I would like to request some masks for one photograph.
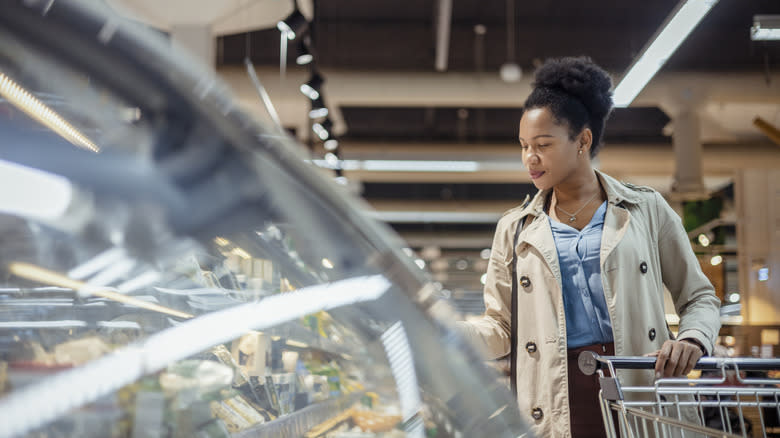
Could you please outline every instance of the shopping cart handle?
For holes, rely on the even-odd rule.
[[[656,358],[643,356],[602,356],[590,351],[583,351],[578,358],[578,364],[581,371],[588,376],[595,373],[597,369],[608,369],[610,362],[614,369],[655,369]],[[723,369],[742,370],[780,370],[780,359],[735,358],[701,357],[693,369],[704,370],[719,370]]]

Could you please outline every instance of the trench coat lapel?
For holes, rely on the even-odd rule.
[[[630,214],[628,210],[619,205],[608,203],[603,227],[600,254],[600,264],[602,272],[604,272],[605,263],[611,253],[620,242],[624,236],[628,227],[630,220]]]
[[[514,248],[517,254],[521,254],[524,245],[530,246],[537,250],[542,256],[550,271],[556,280],[558,287],[558,291],[562,290],[562,286],[560,269],[556,247],[547,215],[539,214],[535,216],[526,216],[525,221],[534,219],[524,227],[519,236],[517,248]],[[550,294],[552,299],[554,294]],[[559,298],[562,298],[559,293]]]
[[[631,215],[628,209],[623,206],[623,202],[632,203],[637,203],[639,200],[637,194],[623,184],[611,177],[602,173],[597,170],[596,174],[607,195],[607,209],[602,234],[602,239],[600,251],[600,264],[602,272],[604,272],[605,264],[609,256],[617,246],[625,235],[631,219]]]

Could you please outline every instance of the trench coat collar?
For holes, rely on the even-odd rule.
[[[598,170],[595,170],[596,175],[605,191],[607,196],[608,203],[614,205],[618,205],[623,202],[635,204],[639,203],[641,198],[637,192],[633,188]],[[539,190],[536,195],[528,202],[523,207],[520,216],[521,218],[527,215],[540,216],[544,215],[544,207],[546,200],[552,189]]]

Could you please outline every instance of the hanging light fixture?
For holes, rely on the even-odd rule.
[[[327,117],[329,112],[327,107],[326,107],[323,99],[321,95],[316,99],[311,101],[311,108],[309,112],[309,118],[314,119],[322,118],[323,117]]]
[[[324,82],[323,77],[316,71],[312,73],[311,79],[305,83],[300,86],[300,91],[311,100],[317,100],[320,96],[320,90]]]
[[[507,60],[500,68],[499,72],[501,79],[505,82],[510,83],[519,81],[522,77],[522,70],[515,60],[515,15],[514,0],[507,0],[506,24],[507,44]]]
[[[308,21],[306,19],[301,13],[296,6],[292,13],[283,20],[277,23],[277,29],[290,40],[293,40],[302,35],[308,25]]]
[[[309,48],[308,37],[306,37],[299,40],[297,47],[298,49],[298,53],[296,59],[296,65],[308,65],[313,61],[314,57]]]
[[[337,149],[339,147],[339,143],[337,139],[332,137],[327,140],[325,140],[323,145],[326,151],[333,151]]]
[[[323,141],[329,140],[331,137],[331,132],[333,125],[332,121],[328,117],[324,121],[315,123],[311,126],[316,135]]]

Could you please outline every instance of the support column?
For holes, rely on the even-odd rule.
[[[215,49],[216,39],[213,35],[209,24],[172,24],[170,30],[171,38],[173,42],[186,49],[197,58],[213,69],[216,65],[216,58]]]
[[[739,285],[741,293],[743,324],[750,325],[780,325],[780,170],[756,170],[738,171],[735,183],[735,194],[737,210],[737,234],[739,269]]]
[[[699,116],[694,108],[687,108],[677,113],[673,120],[674,128],[672,137],[676,164],[672,191],[681,195],[686,199],[695,199],[706,196],[703,180],[702,169],[702,148],[700,134],[700,125]]]

